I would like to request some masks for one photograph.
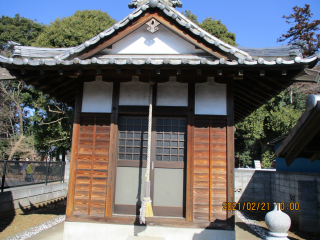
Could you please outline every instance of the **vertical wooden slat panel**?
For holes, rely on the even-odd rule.
[[[90,210],[91,179],[92,159],[93,150],[94,146],[93,143],[95,123],[95,114],[83,114],[82,112],[80,120],[80,131],[79,138],[77,162],[76,169],[77,172],[75,182],[75,186],[74,205],[73,214],[82,215],[88,215]]]
[[[74,209],[72,214],[82,215],[101,216],[99,217],[105,216],[106,195],[108,170],[108,160],[110,136],[110,114],[94,113],[82,113],[81,116],[80,127],[79,148],[77,160],[77,173],[75,183]]]
[[[102,217],[105,216],[106,210],[107,188],[107,178],[109,173],[108,169],[108,165],[110,148],[110,126],[111,118],[109,114],[107,115],[97,114],[96,117],[95,131],[94,146],[95,149],[92,163],[91,188],[91,194],[90,211],[90,215]]]
[[[88,208],[88,215],[90,215],[91,201],[92,187],[92,183],[93,167],[93,162],[95,151],[95,141],[96,135],[95,137],[96,133],[96,117],[95,115],[94,122],[93,136],[92,141],[92,150],[91,163],[90,180],[89,191]]]
[[[214,221],[217,219],[222,220],[226,220],[226,212],[222,210],[222,203],[227,201],[227,193],[226,189],[227,185],[227,157],[226,150],[227,152],[226,137],[227,137],[226,130],[226,117],[204,116],[195,118],[194,143],[194,221]]]
[[[194,136],[194,210],[194,220],[204,220],[209,221],[209,175],[209,138],[208,119],[203,120],[195,119]]]
[[[81,111],[82,105],[83,85],[83,82],[80,78],[77,84],[77,89],[75,106],[74,123],[73,125],[72,144],[71,154],[70,167],[69,182],[68,191],[67,206],[66,211],[66,215],[71,215],[73,214],[74,202],[75,186],[76,170],[77,163],[78,147],[79,142],[80,122]]]
[[[212,190],[212,210],[211,214],[213,222],[216,219],[223,220],[227,220],[227,215],[226,211],[222,210],[222,204],[227,201],[227,193],[226,189],[227,185],[227,166],[226,168],[227,161],[227,157],[226,153],[227,149],[227,145],[226,118],[221,126],[219,122],[211,122],[211,140],[210,145],[212,153],[212,158],[210,159],[212,168],[212,176],[210,189]]]

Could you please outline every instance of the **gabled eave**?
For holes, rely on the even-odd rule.
[[[319,123],[320,119],[320,102],[318,102],[316,106],[310,111],[305,111],[299,119],[297,124],[291,129],[288,135],[282,142],[280,146],[277,150],[275,156],[285,158],[287,166],[290,166],[293,161],[297,158],[301,157],[308,158],[312,161],[319,159],[320,155],[320,148],[319,144],[320,132],[320,127]]]
[[[190,32],[197,36],[201,37],[204,41],[216,47],[223,52],[229,54],[234,55],[236,59],[241,58],[249,60],[251,59],[248,53],[241,50],[222,41],[208,33],[199,27],[191,21],[178,11],[171,7],[167,5],[162,1],[160,1],[156,9],[150,8],[148,3],[141,6],[136,9],[130,14],[120,21],[104,31],[100,33],[96,36],[78,46],[71,48],[66,48],[64,52],[63,49],[59,49],[59,53],[50,57],[54,59],[59,58],[60,60],[71,59],[75,58],[75,56],[81,54],[85,49],[102,41],[107,37],[117,33],[134,21],[139,18],[142,13],[146,12],[155,11],[162,12],[170,18],[179,25],[185,28],[185,30]],[[39,54],[42,56],[50,56],[50,49],[42,48],[37,48],[21,46],[14,46],[14,55],[18,55],[21,54],[21,49],[25,48],[29,50],[33,49],[36,57],[36,51],[43,52],[47,54]],[[57,53],[57,50],[51,49],[53,54]]]

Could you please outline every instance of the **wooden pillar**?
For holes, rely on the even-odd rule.
[[[212,184],[212,173],[213,169],[212,164],[213,159],[212,152],[212,122],[210,117],[209,122],[209,220],[211,223],[213,219],[212,218],[213,197]]]
[[[107,217],[111,217],[113,212],[114,191],[115,189],[116,166],[117,152],[117,144],[118,122],[118,113],[119,99],[120,87],[120,83],[114,83],[113,86],[113,93],[112,108],[111,121],[110,132],[109,155],[108,169],[107,190],[106,207],[105,216]]]
[[[80,130],[81,110],[82,106],[83,86],[83,81],[80,77],[77,82],[76,99],[75,103],[74,116],[73,132],[72,137],[72,147],[71,152],[70,169],[69,180],[68,193],[67,202],[66,215],[69,216],[73,214],[74,201],[76,173],[77,163],[78,150],[79,136]]]
[[[193,199],[194,177],[194,122],[195,100],[195,84],[193,83],[189,83],[188,86],[188,117],[187,140],[187,161],[186,184],[186,221],[193,221]]]
[[[234,94],[234,88],[233,79],[229,78],[227,82],[227,202],[231,202],[230,203],[234,202],[234,97],[233,92]],[[228,210],[227,213],[227,217],[228,223],[232,226],[234,226],[234,213],[232,210]]]

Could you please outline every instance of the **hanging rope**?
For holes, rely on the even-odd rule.
[[[140,210],[140,214],[139,221],[140,219],[140,224],[145,224],[146,220],[145,218],[147,217],[151,217],[153,216],[153,212],[151,202],[152,202],[150,196],[150,173],[151,153],[151,140],[152,120],[152,111],[153,91],[153,87],[151,83],[150,86],[149,110],[148,123],[148,136],[147,157],[147,165],[145,177],[145,196],[143,199],[142,204]]]

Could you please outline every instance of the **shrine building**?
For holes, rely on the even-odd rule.
[[[234,125],[292,84],[299,81],[316,82],[319,78],[319,72],[310,69],[317,65],[320,55],[303,58],[303,41],[292,45],[269,48],[248,48],[231,46],[200,28],[177,10],[183,4],[178,0],[133,0],[128,6],[134,10],[114,25],[78,46],[67,48],[42,48],[23,46],[11,41],[12,57],[0,56],[0,80],[11,79],[22,79],[28,84],[73,107],[74,113],[73,137],[64,239],[68,240],[95,239],[130,239],[135,236],[145,236],[168,240],[214,239],[235,240],[234,212],[232,208],[224,209],[224,203],[234,203]],[[140,209],[146,193],[151,200],[153,217],[145,217],[146,224],[140,224]]]

